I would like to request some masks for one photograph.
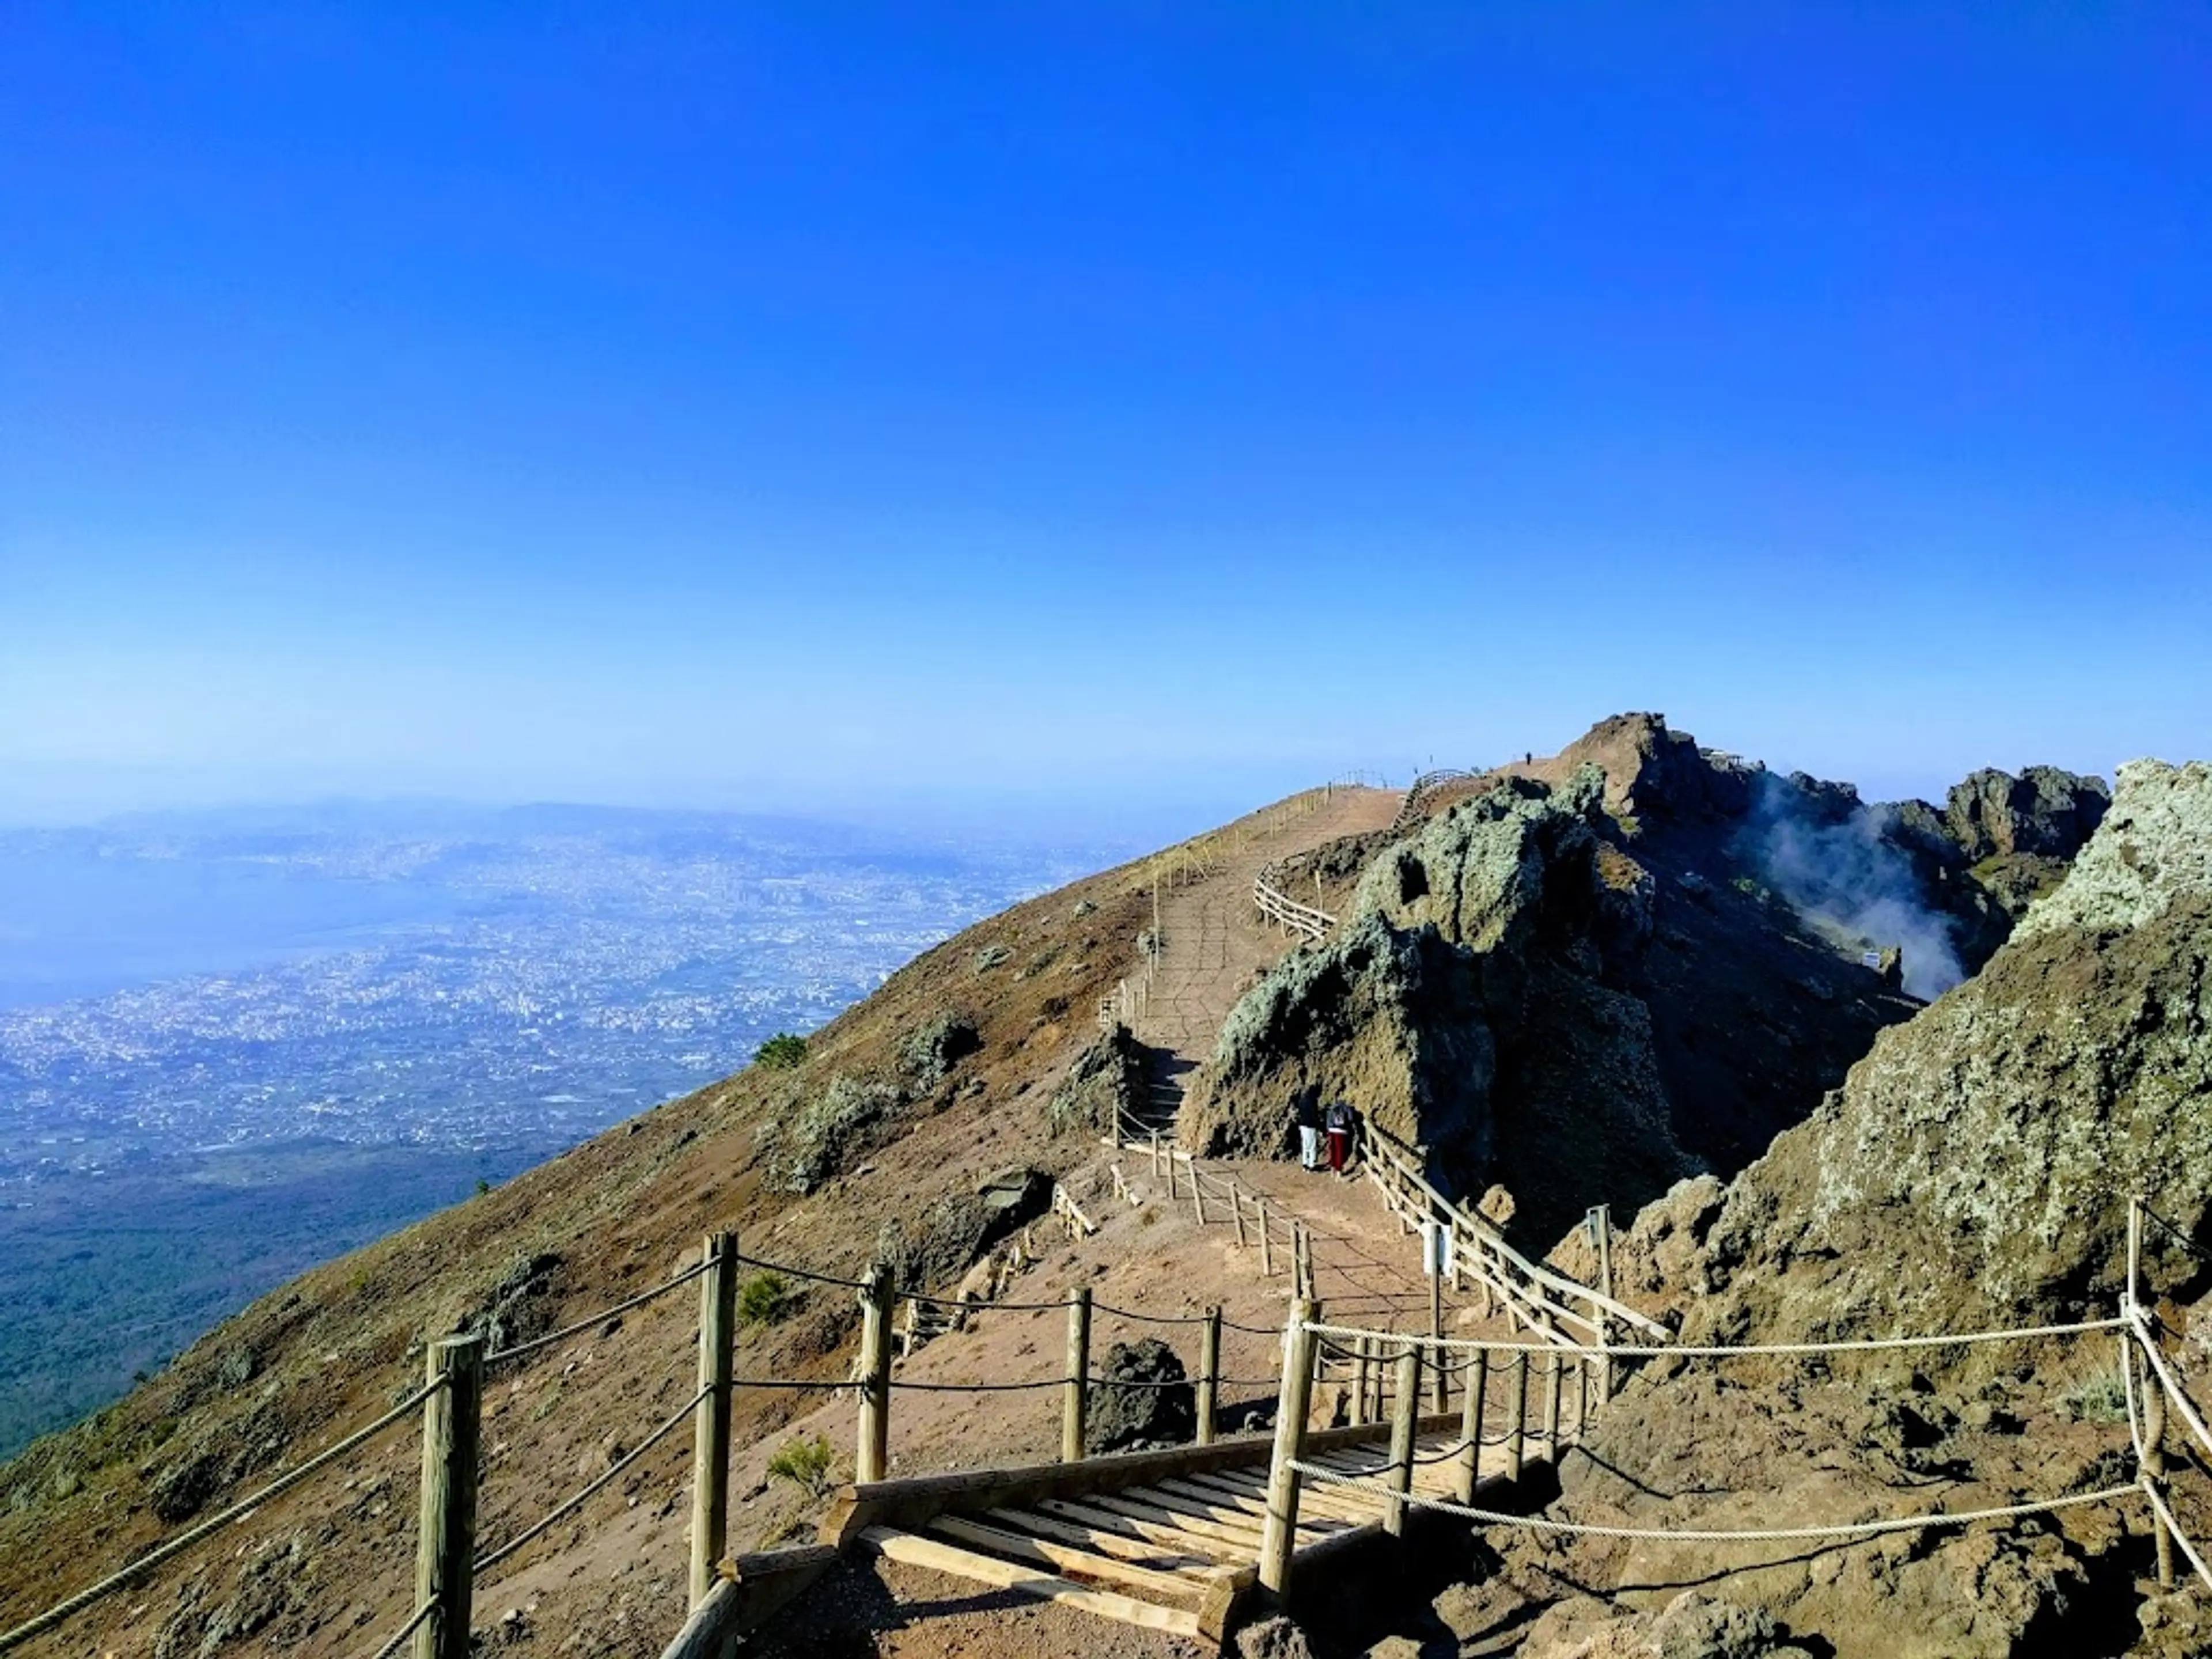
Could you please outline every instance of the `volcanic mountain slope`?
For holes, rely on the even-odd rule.
[[[2124,1288],[2129,1196],[2141,1194],[2171,1225],[2146,1237],[2146,1279],[2171,1323],[2186,1328],[2212,1272],[2212,767],[2124,767],[2110,812],[2062,885],[2037,903],[1980,975],[1878,1039],[1838,1091],[1732,1182],[1690,1182],[1645,1211],[1613,1254],[1618,1284],[1697,1343],[1878,1338],[2110,1317]],[[1789,1361],[1659,1363],[1632,1384],[1565,1467],[1559,1516],[1601,1524],[1680,1528],[1784,1527],[2004,1504],[2126,1484],[2133,1469],[2113,1394],[2113,1337],[2099,1335]],[[1784,1651],[1778,1630],[1841,1658],[2207,1652],[2212,1636],[2182,1597],[2142,1602],[2136,1581],[2149,1562],[2142,1504],[2070,1508],[2019,1528],[1905,1534],[1821,1546],[1517,1538],[1490,1591],[1539,1606],[1582,1589],[1538,1621],[1522,1652],[1533,1659],[1643,1651],[1659,1613],[1690,1584],[1735,1603],[1747,1637],[1729,1652]],[[2212,1517],[2203,1476],[2182,1478],[2176,1503],[2199,1537]]]
[[[0,1474],[0,1626],[126,1559],[403,1399],[419,1380],[425,1338],[462,1328],[520,1342],[657,1283],[692,1259],[703,1231],[734,1226],[747,1253],[853,1277],[881,1261],[909,1285],[949,1287],[1010,1222],[978,1190],[1009,1165],[1060,1176],[1097,1157],[1092,1131],[1143,1085],[1143,1055],[1094,1033],[1100,995],[1127,973],[1152,908],[1148,871],[1131,865],[1012,908],[923,956],[818,1034],[796,1067],[759,1066],[633,1121],[489,1194],[301,1278],[222,1325],[118,1406],[35,1445]],[[1732,1169],[1805,1114],[1880,1030],[1918,1006],[1800,916],[1741,845],[1760,771],[1705,754],[1650,715],[1607,721],[1565,756],[1486,778],[1484,802],[1440,800],[1402,836],[1333,837],[1380,804],[1333,818],[1316,792],[1218,832],[1292,870],[1333,860],[1361,882],[1341,933],[1273,972],[1238,1011],[1213,1062],[1211,1099],[1186,1108],[1185,1138],[1205,1147],[1279,1152],[1291,1088],[1358,1081],[1360,1100],[1472,1182],[1504,1177],[1522,1197],[1531,1237],[1600,1199],[1629,1202],[1696,1160]],[[403,1432],[361,1453],[336,1492],[311,1481],[132,1594],[100,1605],[32,1652],[211,1655],[252,1646],[317,1654],[370,1650],[410,1606],[416,1450]],[[678,1294],[498,1375],[486,1401],[483,1539],[503,1538],[599,1472],[690,1396],[693,1311]],[[547,1539],[522,1613],[586,1650],[654,1650],[681,1616],[681,1541],[608,1555],[607,1531],[573,1523]],[[856,1312],[842,1289],[763,1285],[764,1316],[744,1340],[755,1374],[842,1377]],[[629,1480],[641,1527],[682,1528],[680,1445],[663,1472]],[[802,1412],[791,1395],[741,1390],[735,1434],[754,1444]],[[1355,1073],[1330,1057],[1372,1018],[1386,1028]],[[1479,1100],[1448,1075],[1486,1044],[1495,1072]],[[1372,962],[1416,963],[1394,978],[1352,957],[1361,940],[1382,942]],[[1619,1083],[1619,1104],[1591,1116],[1593,1097]],[[513,1632],[489,1604],[489,1643]]]
[[[1292,954],[1231,1012],[1185,1117],[1185,1143],[1199,1150],[1274,1151],[1285,1141],[1284,1103],[1299,1093],[1352,1098],[1403,1139],[1428,1146],[1435,1178],[1468,1196],[1497,1182],[1510,1188],[1526,1237],[1547,1242],[1594,1203],[1632,1210],[1694,1169],[1734,1172],[1812,1109],[1880,1031],[1921,1006],[1898,986],[1926,952],[1936,989],[1954,978],[1964,919],[1976,940],[2008,922],[1966,898],[1966,852],[1924,825],[1950,822],[1925,804],[1868,809],[1850,787],[1789,776],[1704,750],[1654,714],[1606,720],[1557,757],[1498,769],[1429,795],[1430,817],[1398,837],[1370,836],[1316,848],[1280,870],[1286,887],[1316,875],[1358,883],[1344,922],[1325,942]],[[1994,785],[1974,795],[1988,810],[1961,821],[1982,836],[1997,827],[2059,871],[2103,805],[2101,784],[2044,771],[2016,823]]]
[[[1127,967],[1146,898],[1131,866],[1010,909],[925,954],[811,1039],[803,1064],[781,1071],[761,1066],[631,1121],[499,1188],[303,1276],[218,1327],[156,1378],[83,1424],[38,1442],[0,1474],[0,1626],[9,1625],[385,1409],[419,1380],[424,1337],[468,1328],[489,1332],[495,1346],[525,1340],[659,1281],[695,1255],[702,1231],[733,1225],[748,1253],[855,1277],[881,1255],[914,1282],[949,1283],[998,1226],[976,1194],[993,1170],[1018,1164],[1054,1173],[1097,1149],[1088,1134],[1054,1134],[1049,1102],[1070,1054],[1091,1031],[1099,995]],[[312,1652],[341,1652],[404,1618],[410,1593],[416,1449],[404,1431],[368,1449],[336,1500],[319,1480],[258,1514],[234,1560],[234,1534],[147,1589],[86,1613],[38,1652],[202,1653],[241,1640]],[[605,1465],[611,1449],[680,1404],[690,1375],[692,1299],[678,1294],[623,1316],[620,1331],[556,1375],[529,1365],[489,1396],[483,1537],[511,1530]],[[842,1375],[856,1312],[847,1292],[793,1285],[774,1327],[747,1334],[748,1362],[784,1375]],[[544,1614],[603,1638],[618,1616],[669,1634],[681,1619],[681,1544],[652,1583],[633,1561]],[[791,1397],[750,1391],[738,1398],[737,1437],[757,1439],[794,1409]]]

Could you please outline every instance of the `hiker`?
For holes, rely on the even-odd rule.
[[[1302,1166],[1310,1172],[1320,1168],[1320,1148],[1322,1119],[1315,1090],[1300,1090],[1294,1097],[1291,1115],[1299,1136]]]
[[[1357,1118],[1353,1108],[1340,1098],[1328,1107],[1326,1115],[1329,1167],[1333,1172],[1341,1174],[1346,1170]]]

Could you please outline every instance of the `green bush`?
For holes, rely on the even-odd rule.
[[[762,1043],[754,1054],[754,1064],[769,1070],[786,1070],[796,1067],[807,1057],[808,1040],[804,1036],[780,1031]]]
[[[738,1290],[736,1308],[740,1326],[771,1325],[787,1315],[798,1299],[798,1293],[782,1274],[765,1270],[749,1278]]]
[[[2124,1421],[2127,1415],[2125,1386],[2117,1374],[2105,1373],[2088,1378],[2062,1396],[2063,1407],[2073,1421],[2109,1424]]]
[[[902,1060],[917,1088],[927,1091],[938,1087],[960,1060],[979,1051],[982,1045],[976,1020],[965,1012],[945,1012],[931,1018],[908,1033],[900,1048]]]
[[[771,1455],[765,1468],[771,1477],[789,1481],[816,1498],[825,1496],[834,1484],[831,1475],[834,1452],[827,1435],[817,1434],[811,1438],[802,1436],[787,1442]]]

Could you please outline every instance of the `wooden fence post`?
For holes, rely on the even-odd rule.
[[[1559,1431],[1562,1389],[1564,1377],[1562,1356],[1554,1346],[1547,1355],[1544,1430],[1544,1441],[1547,1458],[1556,1467],[1559,1459]]]
[[[1431,1364],[1434,1375],[1432,1391],[1434,1410],[1440,1414],[1449,1410],[1449,1369],[1447,1360],[1448,1352],[1439,1340],[1430,1346]]]
[[[1195,1222],[1201,1229],[1207,1224],[1202,1177],[1194,1159],[1189,1170],[1191,1194],[1194,1205]]]
[[[1308,1417],[1310,1410],[1315,1340],[1310,1326],[1315,1315],[1310,1303],[1301,1297],[1293,1301],[1285,1336],[1283,1373],[1263,1524],[1258,1575],[1258,1584],[1280,1605],[1287,1600],[1299,1505],[1300,1474],[1294,1465],[1304,1461]]]
[[[472,1335],[442,1340],[429,1346],[426,1381],[439,1387],[424,1403],[422,1455],[415,1605],[436,1602],[436,1611],[418,1627],[412,1640],[413,1659],[470,1659],[484,1339]]]
[[[1613,1287],[1611,1252],[1612,1235],[1609,1206],[1599,1205],[1590,1211],[1598,1261],[1599,1291],[1609,1302],[1613,1297]],[[1597,1394],[1600,1405],[1609,1403],[1614,1387],[1613,1362],[1609,1352],[1598,1362]],[[1596,1320],[1598,1346],[1609,1348],[1613,1340],[1613,1327],[1609,1310],[1594,1302],[1592,1310]]]
[[[1513,1401],[1505,1452],[1506,1478],[1516,1483],[1522,1476],[1525,1455],[1529,1351],[1525,1347],[1517,1351],[1516,1358]]]
[[[1202,1328],[1197,1407],[1196,1443],[1208,1446],[1215,1441],[1218,1414],[1223,1310],[1218,1304],[1208,1308]]]
[[[1263,1278],[1272,1277],[1273,1267],[1270,1232],[1270,1221],[1264,1196],[1256,1200],[1256,1203],[1261,1272]]]
[[[1480,1482],[1480,1446],[1486,1402],[1489,1350],[1479,1347],[1471,1352],[1469,1360],[1470,1373],[1462,1399],[1461,1433],[1462,1443],[1455,1462],[1457,1501],[1462,1504],[1472,1504]]]
[[[732,1401],[732,1353],[735,1302],[735,1240],[728,1231],[717,1231],[705,1237],[703,1260],[708,1264],[701,1281],[698,1378],[702,1395],[695,1414],[695,1444],[689,1605],[696,1611],[714,1585],[726,1541]]]
[[[1370,1412],[1370,1399],[1373,1367],[1372,1338],[1363,1335],[1354,1340],[1354,1424],[1364,1425],[1373,1420]]]
[[[1393,1496],[1383,1517],[1384,1529],[1390,1536],[1403,1537],[1407,1508],[1402,1496],[1411,1491],[1413,1462],[1421,1401],[1421,1344],[1409,1339],[1399,1358],[1396,1369],[1396,1396],[1392,1423],[1389,1482]]]
[[[1076,1289],[1069,1304],[1066,1342],[1066,1370],[1064,1386],[1060,1457],[1063,1462],[1079,1462],[1085,1457],[1092,1292],[1087,1285]]]
[[[1230,1192],[1237,1245],[1241,1249],[1246,1248],[1248,1243],[1244,1218],[1241,1188],[1235,1184],[1233,1179]]]
[[[2137,1352],[2138,1337],[2131,1332],[2126,1337],[2125,1361],[2135,1368],[2138,1396],[2143,1402],[2142,1474],[2162,1498],[2166,1495],[2166,1458],[2163,1447],[2168,1406],[2163,1385],[2152,1371],[2147,1358]],[[2172,1536],[2156,1511],[2153,1510],[2152,1525],[2155,1544],[2157,1582],[2160,1589],[2171,1589],[2174,1583]]]
[[[863,1311],[862,1352],[864,1366],[859,1430],[855,1457],[855,1479],[857,1485],[882,1481],[887,1474],[891,1372],[892,1285],[888,1269],[878,1263],[869,1269],[861,1294]]]

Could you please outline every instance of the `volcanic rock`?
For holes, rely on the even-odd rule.
[[[2021,1326],[2110,1316],[2124,1287],[2129,1196],[2141,1193],[2172,1227],[2145,1237],[2145,1275],[2153,1295],[2196,1294],[2212,1229],[2212,767],[2125,767],[2111,811],[2059,890],[2040,902],[1982,975],[1879,1038],[1839,1091],[1720,1193],[1711,1182],[1685,1184],[1641,1213],[1613,1252],[1618,1287],[1698,1344],[1863,1338]],[[1558,1516],[1636,1526],[1742,1528],[1836,1522],[2005,1504],[2126,1485],[2134,1469],[2124,1424],[2079,1403],[2110,1376],[2110,1340],[1873,1352],[1821,1363],[1661,1361],[1634,1379],[1563,1468]],[[1826,1639],[1839,1659],[2118,1650],[2136,1627],[2128,1564],[2142,1549],[2139,1505],[2066,1509],[2042,1524],[1838,1541],[1808,1565],[1747,1543],[1653,1545],[1674,1583],[1726,1572],[1730,1598]],[[1510,1547],[1510,1571],[1537,1596],[1561,1579],[1601,1588],[1649,1612],[1643,1546],[1583,1538]]]
[[[1085,1447],[1092,1454],[1143,1447],[1176,1444],[1190,1440],[1195,1432],[1195,1395],[1182,1362],[1167,1344],[1154,1337],[1113,1345],[1090,1394],[1085,1413]]]

